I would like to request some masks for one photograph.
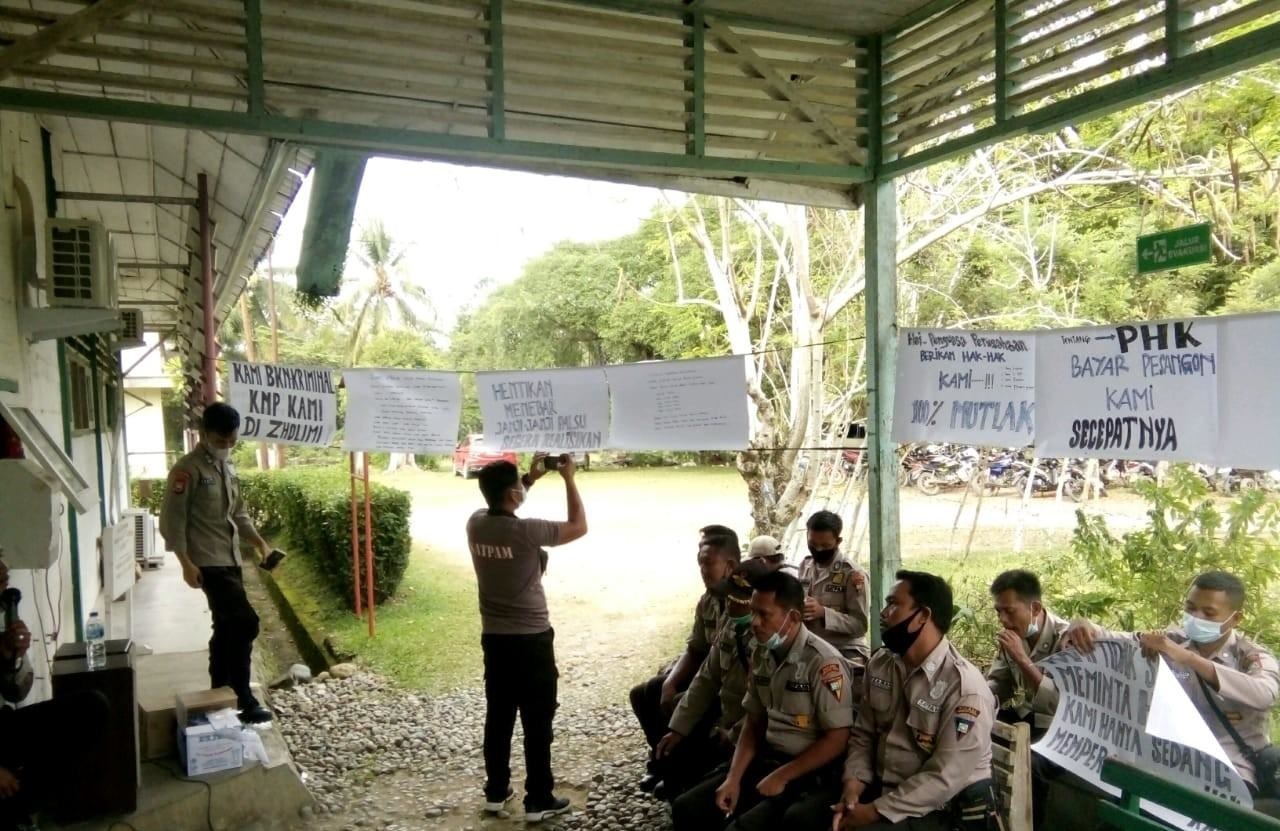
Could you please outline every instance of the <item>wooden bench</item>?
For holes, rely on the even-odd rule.
[[[993,726],[992,737],[1001,739],[1006,745],[992,742],[992,767],[994,784],[1002,806],[1006,831],[1032,831],[1033,825],[1032,804],[1032,779],[1030,726],[1024,723],[1008,724],[998,722]]]
[[[1280,831],[1280,821],[1168,780],[1139,768],[1130,763],[1108,758],[1102,769],[1102,780],[1122,791],[1119,804],[1103,798],[1099,804],[1099,818],[1120,831],[1167,831],[1169,826],[1141,814],[1140,800],[1145,799],[1215,828],[1233,831]]]

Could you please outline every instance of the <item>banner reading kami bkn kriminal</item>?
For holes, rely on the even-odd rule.
[[[336,389],[332,369],[296,367],[230,361],[229,403],[240,412],[242,419],[239,437],[246,440],[299,445],[328,446],[336,428]]]

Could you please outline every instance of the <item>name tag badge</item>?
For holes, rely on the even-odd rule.
[[[828,592],[837,593],[842,593],[846,591],[846,586],[842,585],[828,584],[825,590]]]
[[[771,681],[771,677],[767,675],[757,675],[753,675],[754,681],[757,685],[769,685]]]
[[[212,477],[201,477],[200,482],[200,486],[212,486],[216,483],[216,479]]]
[[[873,676],[871,679],[871,684],[875,687],[887,690],[892,690],[892,683],[888,680]]]
[[[940,712],[940,708],[939,705],[929,702],[922,698],[920,698],[915,702],[915,706],[922,710],[929,713],[936,714]]]
[[[786,691],[810,693],[813,691],[813,686],[811,683],[792,680],[786,681]]]

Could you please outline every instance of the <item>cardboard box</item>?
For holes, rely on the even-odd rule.
[[[243,744],[238,737],[229,737],[219,734],[211,725],[204,723],[186,727],[178,731],[178,741],[187,776],[196,776],[220,771],[239,769],[243,764]]]
[[[236,695],[228,686],[214,689],[181,694],[176,697],[175,710],[175,718],[179,733],[186,727],[190,725],[194,717],[210,712],[226,709],[238,709]]]
[[[157,710],[148,710],[139,702],[139,729],[141,758],[145,761],[167,758],[172,758],[176,752],[176,727],[175,712],[173,707]]]

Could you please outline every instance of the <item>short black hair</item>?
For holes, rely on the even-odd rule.
[[[930,573],[908,570],[898,570],[895,576],[897,580],[907,583],[909,594],[917,606],[929,609],[934,622],[944,635],[948,632],[952,623],[954,612],[953,592],[946,580],[939,576]]]
[[[842,536],[843,522],[839,515],[829,510],[820,510],[811,515],[806,522],[806,529],[811,532],[829,532],[838,538]]]
[[[1014,569],[1003,572],[997,576],[991,585],[990,590],[991,595],[995,597],[1009,590],[1013,590],[1020,600],[1026,602],[1042,600],[1042,591],[1040,582],[1037,576],[1030,571],[1019,569]]]
[[[515,486],[520,480],[519,471],[515,464],[508,461],[497,461],[484,466],[478,474],[478,484],[487,504],[492,508],[500,507],[503,503],[506,491]]]
[[[702,527],[699,531],[704,543],[713,537],[724,537],[730,540],[734,549],[739,551],[741,547],[737,533],[731,528],[725,525],[713,524]]]
[[[239,430],[241,423],[241,417],[237,410],[225,402],[212,402],[206,406],[201,418],[202,429],[207,433],[212,433],[222,436],[227,436]]]
[[[702,541],[702,546],[715,550],[736,564],[741,561],[741,553],[738,543],[737,537],[730,532],[729,534],[713,534],[705,536]]]
[[[1209,591],[1220,591],[1224,592],[1229,603],[1236,611],[1243,608],[1246,591],[1243,582],[1236,576],[1224,571],[1217,570],[1203,573],[1197,576],[1193,582],[1193,588]]]
[[[803,586],[796,577],[784,571],[776,570],[762,575],[752,581],[752,587],[757,592],[774,594],[776,604],[789,611],[803,611],[805,599],[805,591]]]

